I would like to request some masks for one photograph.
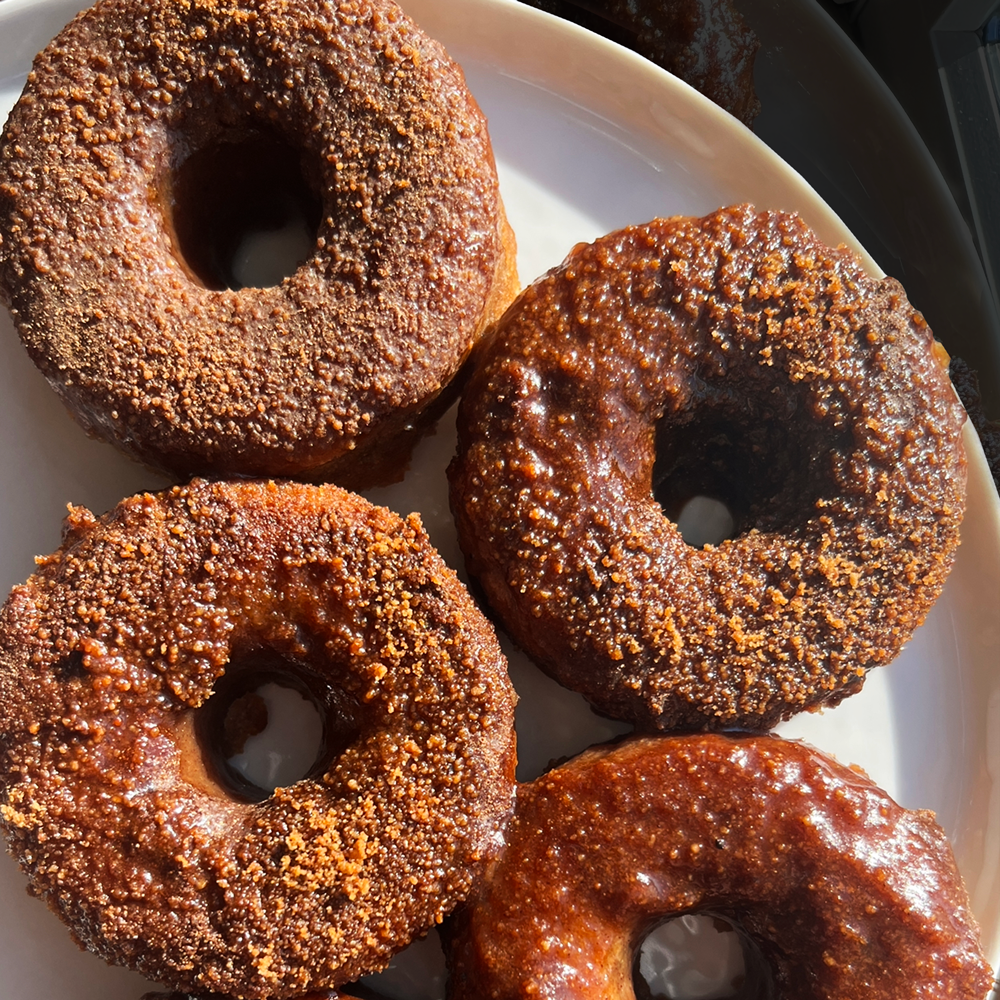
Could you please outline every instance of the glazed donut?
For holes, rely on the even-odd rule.
[[[644,936],[658,923],[683,914],[711,914],[735,925],[744,935],[746,966],[760,978],[739,996],[814,998],[959,998],[984,998],[992,982],[965,890],[946,839],[930,813],[905,811],[862,775],[801,744],[767,736],[702,735],[635,737],[620,745],[595,748],[521,788],[503,859],[452,919],[447,950],[450,974],[449,1000],[524,997],[607,1000],[633,999],[633,960]]]
[[[529,5],[572,21],[624,45],[677,76],[748,126],[761,111],[754,87],[753,66],[760,42],[730,0],[521,0]]]
[[[403,453],[447,401],[443,396],[480,332],[517,291],[512,234],[505,220],[486,123],[457,66],[389,0],[191,0],[103,0],[72,22],[37,58],[23,95],[8,120],[0,156],[0,293],[32,358],[85,429],[151,466],[185,478],[192,474],[290,476],[364,485],[398,476]],[[267,287],[240,287],[231,260],[247,228],[271,229],[298,218],[305,233],[303,260],[294,273]]]
[[[171,993],[151,992],[143,995],[139,1000],[228,1000],[228,998],[203,994],[196,997],[189,994],[175,992]],[[294,998],[294,1000],[357,1000],[354,994],[335,990],[314,991]]]
[[[513,693],[493,630],[430,544],[415,514],[406,520],[337,488],[255,481],[195,483],[156,495],[133,496],[100,520],[78,507],[69,513],[64,544],[26,584],[14,588],[0,617],[0,825],[35,894],[45,899],[85,948],[180,992],[279,1000],[312,990],[330,989],[385,966],[390,956],[441,919],[464,895],[500,844],[514,794]],[[219,691],[245,674],[275,677],[309,695],[324,717],[324,749],[303,780],[256,795],[229,777],[207,726]]]
[[[469,566],[509,633],[543,668],[606,714],[644,727],[764,729],[804,708],[833,704],[861,688],[867,668],[890,661],[936,600],[952,563],[965,501],[964,413],[932,347],[932,334],[893,279],[872,279],[849,250],[826,248],[797,216],[739,206],[698,219],[674,218],[622,230],[582,247],[520,295],[481,352],[460,406],[458,454],[450,470],[452,503]],[[674,521],[685,502],[699,495],[723,501],[735,518],[734,537],[699,549],[685,543]]]

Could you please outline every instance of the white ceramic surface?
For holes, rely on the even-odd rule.
[[[407,9],[460,60],[490,122],[508,214],[518,235],[520,276],[527,281],[558,262],[575,243],[657,215],[706,212],[724,203],[749,200],[761,207],[797,210],[829,242],[859,245],[806,183],[742,126],[680,83],[639,58],[593,35],[508,0],[408,0]],[[872,674],[864,691],[833,711],[793,721],[783,729],[864,768],[905,806],[934,809],[951,838],[992,958],[1000,960],[1000,505],[973,435],[970,498],[959,558],[940,603],[895,663]],[[0,318],[0,549],[0,590],[29,575],[33,556],[56,548],[65,503],[81,503],[102,512],[133,490],[163,486],[163,481],[81,434],[21,351],[7,316]],[[25,896],[23,879],[8,856],[0,859],[0,999],[138,1000],[148,983],[76,950],[64,928],[40,903]],[[553,758],[574,753],[616,731],[511,650],[511,671],[522,699],[518,716],[521,778],[533,777]],[[454,447],[448,419],[422,446],[404,483],[369,496],[400,511],[418,510],[445,558],[458,567],[460,560],[445,493],[444,470]],[[31,57],[80,5],[76,0],[3,0],[0,11],[0,111],[12,104]],[[383,988],[413,1000],[432,1000],[441,994],[433,943],[400,960],[396,979],[382,979]]]

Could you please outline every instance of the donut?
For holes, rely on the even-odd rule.
[[[150,992],[143,995],[139,1000],[228,1000],[228,998],[215,996],[215,997],[203,994],[197,997],[184,993],[174,992],[170,993],[156,992]],[[314,991],[297,997],[294,1000],[357,1000],[354,994],[335,990]]]
[[[705,734],[633,737],[620,745],[598,747],[520,788],[505,854],[448,925],[449,1000],[530,997],[570,1000],[633,1000],[633,963],[642,940],[656,925],[679,915],[704,914],[726,921],[743,935],[747,982],[740,996],[814,998],[983,998],[991,986],[991,973],[981,951],[979,932],[947,840],[929,812],[903,810],[865,776],[804,745],[770,735]]]
[[[396,478],[415,439],[449,400],[447,391],[480,332],[517,291],[512,232],[505,220],[485,118],[468,91],[460,68],[388,0],[103,0],[74,20],[39,56],[6,126],[0,154],[0,294],[30,355],[82,426],[142,462],[182,480],[196,474],[295,477],[363,486]],[[241,287],[232,259],[247,238],[286,225],[305,233],[299,267],[262,287]]]
[[[390,956],[443,918],[465,894],[501,844],[514,789],[513,692],[493,629],[431,546],[415,514],[405,520],[336,487],[249,481],[194,483],[127,499],[101,519],[77,507],[67,517],[64,543],[25,584],[15,587],[0,613],[0,826],[31,887],[64,920],[81,946],[181,993],[275,1000],[336,987],[384,967]],[[229,775],[210,726],[215,696],[244,673],[274,677],[309,695],[324,719],[323,748],[303,779],[255,796]]]
[[[867,669],[891,660],[937,598],[953,561],[965,504],[964,413],[933,348],[932,333],[895,280],[871,278],[848,248],[829,249],[794,215],[736,205],[699,219],[677,217],[628,228],[574,249],[565,262],[524,290],[482,348],[460,405],[458,453],[450,469],[452,503],[469,567],[503,625],[530,656],[561,683],[580,692],[601,712],[646,729],[765,729],[802,709],[834,704],[861,688]],[[723,502],[736,523],[720,544],[688,545],[675,523],[686,502],[700,496]]]
[[[681,79],[749,127],[761,109],[754,87],[753,74],[754,60],[760,45],[759,40],[730,0],[601,0],[521,0],[529,5],[577,23],[635,51]]]

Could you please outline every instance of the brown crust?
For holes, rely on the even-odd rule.
[[[503,213],[485,118],[469,93],[460,68],[388,0],[149,0],[104,0],[72,22],[36,60],[24,94],[8,120],[0,163],[0,292],[32,357],[82,425],[143,462],[185,477],[193,473],[271,475],[376,482],[401,468],[399,437],[411,445],[422,414],[454,377],[479,334],[517,291],[512,235]],[[189,152],[257,132],[278,137],[301,156],[303,172],[321,200],[321,223],[311,258],[277,287],[211,290],[195,279],[169,234],[173,171]]]
[[[891,660],[937,599],[953,560],[965,503],[964,413],[932,348],[933,336],[894,280],[869,278],[850,251],[825,247],[796,216],[739,206],[699,219],[675,218],[626,229],[583,247],[521,294],[480,352],[459,413],[459,452],[450,470],[452,502],[469,568],[512,637],[551,674],[612,716],[655,728],[766,728],[804,708],[835,703],[861,688],[867,668]],[[742,528],[734,539],[702,549],[688,547],[653,495],[657,495],[715,493],[739,508]]]
[[[202,994],[198,996],[191,996],[190,994],[174,992],[169,994],[160,992],[150,992],[143,995],[139,1000],[230,1000],[230,998],[214,995]],[[352,993],[333,990],[315,991],[295,997],[294,1000],[360,1000]]]
[[[14,588],[0,619],[0,824],[32,887],[65,920],[80,943],[113,963],[130,966],[173,990],[280,999],[342,984],[384,966],[390,956],[440,919],[460,900],[499,845],[514,793],[513,693],[493,630],[430,544],[415,514],[405,520],[337,488],[246,481],[201,483],[128,499],[101,520],[78,507],[70,512],[65,543],[26,584]],[[338,692],[333,707],[353,712],[351,742],[318,773],[253,804],[226,793],[208,771],[191,722],[224,672],[266,654],[281,657]]]
[[[617,747],[596,748],[520,789],[506,853],[449,925],[450,1000],[508,1000],[517,996],[569,1000],[632,999],[632,958],[649,928],[668,917],[702,911],[725,917],[741,925],[759,949],[773,979],[773,992],[754,994],[812,1000],[839,998],[981,998],[992,984],[974,918],[948,842],[930,812],[903,810],[864,776],[801,744],[766,736],[743,737],[708,735],[632,739]]]

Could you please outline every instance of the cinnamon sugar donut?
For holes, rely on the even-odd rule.
[[[517,291],[512,234],[505,220],[486,123],[457,65],[389,0],[104,0],[75,19],[37,58],[22,97],[8,119],[0,159],[0,293],[32,358],[85,429],[151,466],[185,477],[195,473],[295,476],[363,485],[397,476],[413,438],[446,400],[441,397],[483,328]],[[298,218],[305,234],[303,260],[293,273],[269,287],[240,287],[231,260],[246,228],[268,230]]]
[[[228,998],[203,994],[196,997],[186,993],[172,992],[174,993],[151,992],[143,995],[139,1000],[228,1000]],[[294,1000],[357,1000],[354,994],[336,990],[315,991],[295,997]]]
[[[633,1000],[633,961],[643,937],[661,921],[686,914],[708,913],[735,925],[749,941],[747,997],[793,997],[797,1000],[901,1000],[984,997],[992,984],[967,895],[944,834],[929,813],[903,810],[864,776],[803,745],[768,736],[704,734],[687,737],[645,737],[589,751],[521,788],[504,855],[449,924],[450,1000],[507,1000],[517,996],[546,1000]]]
[[[499,848],[514,793],[513,693],[493,630],[429,543],[415,515],[406,520],[336,488],[246,481],[193,484],[126,500],[101,520],[80,507],[70,511],[63,546],[12,592],[0,616],[0,825],[35,894],[45,899],[82,944],[110,962],[130,967],[176,991],[274,1000],[332,988],[384,967],[390,956],[448,914]],[[204,724],[223,685],[246,671],[268,673],[307,693],[324,716],[324,747],[310,772],[294,784],[252,797],[231,781]]]
[[[450,470],[452,503],[468,565],[508,632],[545,670],[607,714],[646,727],[764,729],[800,710],[835,703],[861,688],[867,668],[890,661],[936,600],[952,564],[965,504],[964,413],[933,348],[933,335],[895,280],[870,278],[851,251],[824,246],[797,216],[739,206],[698,219],[678,217],[622,230],[573,251],[566,261],[525,290],[481,349],[459,413],[459,450]],[[698,549],[685,543],[674,520],[685,502],[698,495],[725,501],[736,522],[733,538]]]

